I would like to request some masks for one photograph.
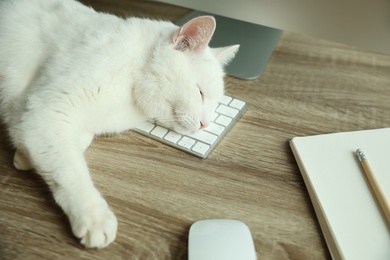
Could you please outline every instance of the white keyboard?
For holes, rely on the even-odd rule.
[[[224,95],[219,102],[218,106],[212,116],[210,124],[207,128],[198,131],[187,135],[183,135],[161,126],[154,123],[148,122],[133,130],[142,134],[189,153],[201,158],[206,158],[222,139],[229,131],[242,115],[246,109],[247,103],[238,99]]]

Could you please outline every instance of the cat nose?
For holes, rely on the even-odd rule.
[[[200,121],[200,129],[202,129],[206,128],[209,124],[208,122]]]

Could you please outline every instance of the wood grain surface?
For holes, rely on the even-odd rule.
[[[109,203],[119,221],[118,235],[115,242],[104,250],[88,250],[83,248],[72,234],[67,218],[55,203],[44,181],[34,171],[26,172],[17,171],[12,165],[13,149],[8,142],[4,125],[0,129],[0,259],[187,259],[188,229],[196,220],[220,218],[238,219],[246,223],[252,231],[258,259],[328,259],[330,256],[301,176],[288,144],[289,137],[386,127],[390,127],[390,57],[363,51],[352,47],[291,33],[285,31],[263,75],[255,80],[248,81],[227,77],[226,94],[248,101],[249,105],[245,114],[208,159],[202,160],[133,132],[127,132],[117,136],[96,138],[85,154],[95,184]],[[147,1],[115,0],[83,0],[97,10],[124,16],[159,18],[173,21],[188,13],[188,9]]]

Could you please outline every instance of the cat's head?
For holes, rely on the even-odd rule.
[[[191,20],[181,27],[169,32],[154,48],[144,72],[143,86],[137,92],[136,102],[150,119],[154,119],[159,123],[178,132],[183,133],[193,132],[208,126],[210,122],[213,111],[224,92],[224,73],[223,68],[235,55],[240,45],[218,48],[210,48],[208,45],[216,27],[215,19],[210,16],[203,16]]]

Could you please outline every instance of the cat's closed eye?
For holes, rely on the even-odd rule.
[[[202,90],[201,90],[199,86],[198,85],[199,92],[201,96],[203,102],[204,98],[204,94]]]

